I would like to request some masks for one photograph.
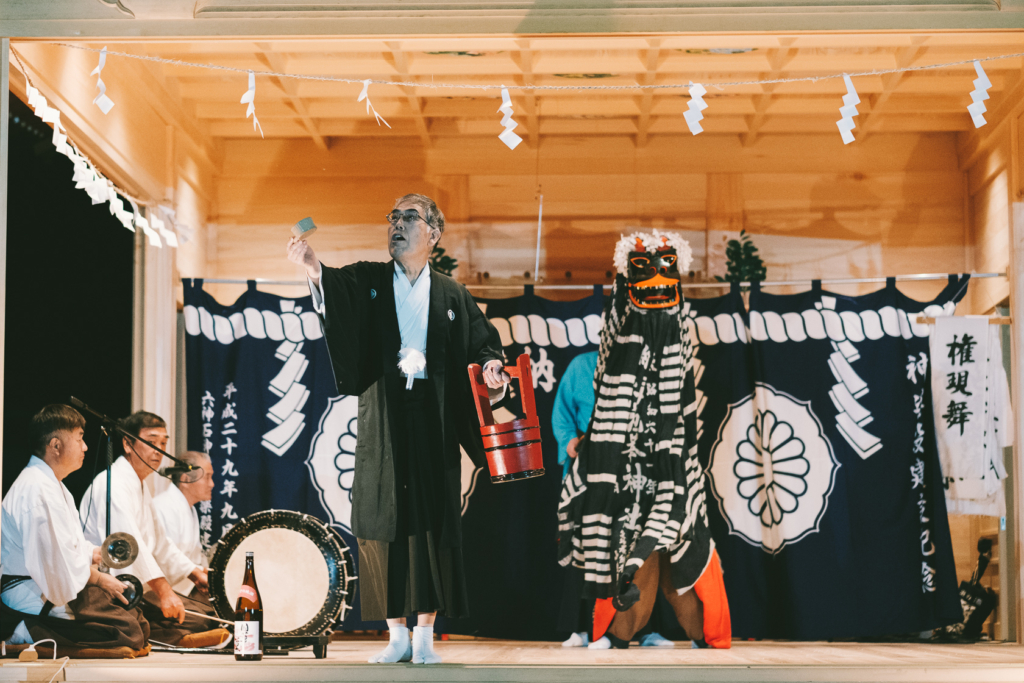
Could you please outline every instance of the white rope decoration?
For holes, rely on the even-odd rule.
[[[853,117],[859,114],[856,105],[860,103],[859,97],[849,76],[845,75],[843,76],[847,89],[847,94],[843,96],[844,106],[840,108],[841,118],[837,123],[844,144],[849,144],[855,140],[852,130],[856,127]]]
[[[105,65],[107,53],[106,45],[100,52],[99,61],[97,67],[89,74],[97,76],[97,82],[96,86],[99,91],[98,95],[94,98],[93,103],[106,115],[115,104],[106,94],[106,87],[101,77],[101,73]]]
[[[366,79],[362,81],[363,85],[362,91],[358,97],[357,102],[362,102],[365,98],[367,115],[372,112],[379,126],[383,122],[390,130],[391,126],[387,122],[376,110],[372,105],[368,92],[369,85],[373,82],[371,79]]]
[[[990,98],[987,91],[992,85],[987,76],[979,61],[975,61],[974,64],[978,78],[973,81],[975,88],[970,94],[972,99],[972,104],[967,107],[969,113],[976,128],[979,128],[987,123],[983,115],[987,110],[983,101]]]
[[[701,84],[694,84],[691,82],[689,89],[690,99],[688,103],[688,109],[684,114],[684,118],[689,129],[693,136],[703,132],[703,129],[699,122],[703,117],[702,111],[708,107],[703,98],[707,91]]]
[[[241,96],[240,103],[247,103],[246,116],[247,120],[251,114],[253,121],[254,131],[259,130],[261,138],[265,137],[262,130],[255,113],[255,106],[254,102],[255,96],[255,73],[251,69],[248,73],[248,90]]]
[[[512,119],[513,113],[513,108],[510,96],[507,88],[502,86],[501,94],[502,100],[502,104],[498,111],[503,114],[500,124],[504,127],[504,131],[497,137],[511,150],[513,150],[522,142],[522,138],[513,131],[519,124]]]
[[[255,71],[248,69],[195,62],[122,52],[108,51],[108,54],[138,60],[195,68],[241,73],[254,73],[260,76],[340,83],[365,83],[433,89],[454,89],[492,91],[505,87],[499,84],[473,84],[397,81],[378,79],[366,79],[304,74],[292,74],[270,71]],[[850,77],[851,78],[944,69],[981,62],[1024,57],[1024,52],[926,65],[874,70],[842,74],[838,73],[803,77],[733,81],[707,84],[717,89],[742,86],[820,81]],[[655,90],[680,90],[689,88],[689,84],[672,84],[584,85],[536,85],[528,84],[507,86],[509,90],[560,91],[632,91]],[[101,52],[98,48],[55,41],[55,45],[86,51]]]
[[[108,202],[111,215],[115,216],[127,230],[135,232],[134,219],[141,216],[138,211],[138,206],[151,206],[151,203],[133,196],[117,187],[98,170],[96,165],[75,145],[60,122],[60,112],[49,105],[45,97],[33,86],[27,70],[16,50],[11,51],[26,81],[26,94],[29,105],[40,119],[53,125],[52,142],[57,152],[69,158],[74,167],[73,180],[76,188],[85,190],[89,195],[93,204]],[[165,237],[172,246],[178,246],[173,230],[166,229],[171,238]],[[132,205],[133,212],[126,211],[121,196]],[[168,214],[173,222],[173,210]],[[180,227],[175,222],[175,229]]]

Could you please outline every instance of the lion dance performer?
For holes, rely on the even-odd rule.
[[[564,565],[571,564],[584,570],[584,596],[597,598],[594,640],[604,630],[613,647],[626,648],[636,631],[648,621],[660,587],[681,624],[697,647],[729,648],[731,640],[729,614],[718,558],[708,525],[705,501],[705,476],[697,456],[696,394],[693,370],[692,320],[681,294],[680,272],[688,269],[692,256],[688,243],[676,234],[656,231],[623,237],[616,246],[614,262],[618,273],[605,314],[594,382],[597,400],[590,426],[569,476],[564,480],[559,507],[559,561]]]

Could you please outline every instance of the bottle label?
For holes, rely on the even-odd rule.
[[[236,655],[255,655],[260,654],[259,641],[260,622],[256,621],[235,621],[234,634],[234,651]]]
[[[254,588],[250,586],[246,585],[242,585],[239,591],[239,598],[245,598],[252,602],[257,602],[257,594]]]

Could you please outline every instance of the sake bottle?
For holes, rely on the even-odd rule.
[[[254,561],[252,552],[246,552],[246,560],[245,571],[235,608],[234,649],[235,659],[241,661],[258,661],[262,659],[263,617],[262,604],[254,573]]]

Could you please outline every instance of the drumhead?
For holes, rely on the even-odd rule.
[[[314,517],[290,511],[267,511],[248,516],[229,531],[218,544],[211,562],[210,587],[216,610],[222,618],[231,619],[244,571],[246,551],[254,553],[256,579],[263,605],[264,631],[267,635],[312,635],[324,632],[350,608],[355,579],[351,555],[341,535]]]

